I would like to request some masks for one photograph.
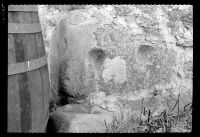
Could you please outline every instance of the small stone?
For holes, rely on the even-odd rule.
[[[148,118],[148,116],[146,115],[141,115],[141,119],[142,121],[146,121]]]

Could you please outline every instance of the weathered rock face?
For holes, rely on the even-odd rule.
[[[175,60],[176,56],[174,51],[166,49],[164,45],[152,44],[147,45],[139,44],[143,42],[139,39],[132,42],[129,40],[132,36],[122,31],[120,36],[116,35],[120,32],[116,32],[113,30],[115,32],[110,32],[104,35],[106,32],[99,34],[99,37],[97,37],[98,44],[97,45],[106,51],[108,51],[114,58],[110,60],[109,57],[105,62],[105,69],[102,74],[103,78],[103,81],[100,81],[103,85],[111,87],[108,92],[114,91],[112,92],[132,91],[142,89],[151,88],[157,84],[161,83],[165,84],[169,83],[172,72],[172,66],[175,65]],[[104,37],[107,39],[105,45],[102,39]],[[112,80],[111,76],[115,77]]]
[[[156,108],[162,110],[167,106],[163,100],[163,96],[167,97],[171,95],[177,96],[180,92],[180,97],[185,96],[186,104],[192,100],[193,58],[193,54],[192,7],[190,6],[176,8],[172,6],[166,6],[128,5],[116,6],[108,5],[100,7],[92,6],[83,10],[72,11],[64,16],[57,25],[53,33],[51,42],[50,61],[49,65],[50,71],[51,85],[58,93],[59,89],[67,93],[67,98],[71,97],[75,100],[86,100],[93,104],[99,105],[110,110],[118,112],[121,104],[119,100],[129,102],[140,100],[147,97],[149,101],[155,96],[159,95],[156,99],[160,107]],[[134,109],[134,103],[132,105]]]

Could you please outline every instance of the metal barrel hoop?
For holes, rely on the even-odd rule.
[[[45,56],[29,61],[19,63],[9,64],[8,65],[8,75],[13,75],[26,72],[34,70],[40,68],[46,64],[47,64],[47,57],[45,54]]]

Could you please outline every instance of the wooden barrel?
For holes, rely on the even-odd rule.
[[[7,132],[45,132],[49,114],[48,110],[49,106],[49,91],[50,87],[49,78],[46,55],[38,14],[36,5],[9,5],[8,8],[8,117]]]

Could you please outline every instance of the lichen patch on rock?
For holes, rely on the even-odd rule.
[[[102,76],[104,80],[106,83],[110,80],[111,80],[113,76],[115,82],[119,84],[121,84],[126,81],[127,74],[126,69],[126,62],[122,59],[119,57],[115,57],[115,58],[111,60],[109,59],[106,60],[104,66],[105,69],[104,70],[102,74]]]

